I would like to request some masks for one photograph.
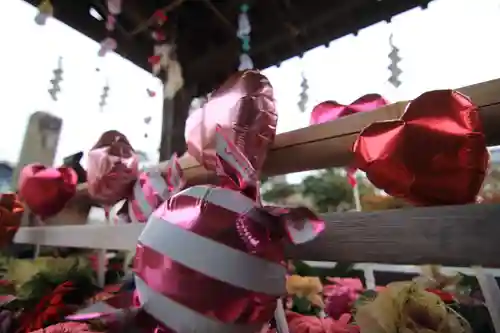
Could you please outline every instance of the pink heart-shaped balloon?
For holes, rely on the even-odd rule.
[[[43,219],[55,215],[61,211],[69,200],[75,195],[78,177],[76,173],[73,169],[68,167],[50,168],[40,164],[31,164],[24,167],[21,172],[18,184],[20,197],[33,213]]]
[[[367,94],[357,99],[349,105],[344,105],[334,101],[326,101],[319,104],[313,108],[311,115],[310,124],[318,124],[335,120],[342,117],[356,113],[363,112],[368,112],[387,105],[388,101],[378,94]]]

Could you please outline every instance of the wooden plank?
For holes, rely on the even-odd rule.
[[[500,213],[500,205],[482,205],[474,205],[416,208],[365,213],[361,212],[339,213],[330,214],[325,218],[329,222],[325,231],[311,243],[289,248],[288,252],[290,256],[298,259],[316,261],[363,262],[402,264],[440,264],[448,266],[463,266],[480,265],[490,267],[500,267],[500,249],[497,236],[500,232],[498,217]]]
[[[300,246],[288,246],[287,253],[289,257],[301,260],[362,263],[419,264],[435,263],[450,266],[463,266],[480,265],[488,267],[500,267],[500,249],[498,245],[500,205],[484,205],[451,206],[424,208],[416,208],[367,213],[359,212],[329,214],[324,218],[328,221],[326,230],[314,241]],[[36,244],[52,246],[89,248],[104,248],[120,250],[130,250],[134,248],[144,224],[129,224],[116,226],[102,225],[31,227],[20,228],[14,239],[16,243]]]
[[[398,118],[403,112],[408,102],[398,102],[368,113],[356,114],[327,123],[307,127],[278,135],[264,165],[263,174],[271,176],[330,167],[340,167],[348,165],[352,158],[351,147],[360,131],[373,122]],[[500,79],[499,79],[457,89],[470,97],[480,107],[481,115],[489,145],[496,145],[500,144],[500,117]],[[205,182],[210,176],[207,171],[196,162],[193,157],[186,154],[179,159],[186,178],[192,183]],[[86,191],[86,184],[79,187],[79,191]],[[165,168],[166,162],[159,163],[160,169]],[[295,157],[301,155],[301,160]]]

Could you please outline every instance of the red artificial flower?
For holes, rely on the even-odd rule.
[[[438,296],[443,302],[448,303],[452,302],[456,299],[455,298],[451,293],[443,291],[444,290],[434,289],[426,289],[426,291],[434,294]]]
[[[49,294],[43,297],[33,310],[22,314],[20,319],[21,323],[21,327],[18,332],[22,333],[26,333],[41,329],[45,327],[45,325],[51,322],[56,322],[65,316],[70,311],[70,307],[64,302],[64,297],[71,292],[74,291],[74,286],[72,282],[68,281],[58,286]],[[49,331],[41,331],[45,333]]]
[[[159,25],[160,25],[164,24],[167,20],[167,16],[164,12],[163,10],[156,10],[153,15],[153,17]]]
[[[161,60],[161,56],[159,55],[153,55],[148,58],[148,62],[152,65],[154,65],[158,64]]]

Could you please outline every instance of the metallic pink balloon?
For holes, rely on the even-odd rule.
[[[311,115],[310,124],[318,124],[330,121],[332,121],[345,116],[361,112],[369,112],[389,104],[390,103],[379,94],[368,94],[359,98],[347,106],[334,101],[326,101],[319,104],[313,108]]]
[[[231,129],[233,133],[231,138],[257,171],[261,170],[268,151],[274,140],[276,133],[277,117],[272,87],[268,79],[257,71],[249,70],[237,73],[231,77],[213,94],[208,102],[201,108],[193,112],[187,120],[185,130],[185,135],[189,154],[196,158],[200,164],[205,165],[206,169],[214,170],[215,160],[215,134],[217,124],[224,129]]]
[[[87,181],[89,195],[98,202],[104,205],[113,205],[131,195],[133,186],[138,176],[138,158],[134,150],[125,136],[121,133],[117,131],[109,131],[104,133],[93,148],[88,154]]]
[[[146,170],[142,172],[134,185],[133,192],[128,201],[128,216],[127,220],[134,222],[138,222],[145,223],[154,210],[162,203],[174,194],[180,191],[185,185],[182,169],[175,154],[169,160],[165,169],[161,171],[156,169]]]

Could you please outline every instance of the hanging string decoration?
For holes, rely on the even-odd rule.
[[[177,92],[181,89],[184,84],[181,64],[176,60],[176,48],[174,43],[165,43],[166,37],[163,31],[163,26],[168,19],[163,10],[158,10],[152,15],[155,22],[154,30],[152,33],[152,37],[155,41],[156,45],[154,47],[152,56],[148,60],[152,67],[153,75],[160,76],[163,71],[164,77],[161,79],[164,84],[164,98],[170,99],[174,97]],[[147,89],[148,95],[153,98],[157,93],[150,89]]]
[[[53,7],[50,0],[43,0],[38,7],[38,12],[34,19],[36,23],[37,24],[41,26],[45,25],[48,18],[53,16]]]
[[[106,30],[108,31],[108,35],[100,44],[100,48],[97,54],[101,57],[104,57],[106,54],[115,50],[117,46],[117,42],[111,35],[115,29],[116,21],[116,16],[121,13],[122,5],[122,0],[107,0],[107,6],[108,12],[106,20]]]
[[[36,23],[37,24],[42,26],[46,24],[48,18],[53,17],[53,11],[54,13],[53,7],[50,0],[43,0],[38,7],[38,11],[37,14],[34,19]]]
[[[240,13],[238,21],[238,25],[237,36],[241,41],[242,45],[242,53],[240,56],[240,61],[239,70],[253,69],[254,65],[252,60],[249,54],[250,50],[250,40],[251,26],[250,21],[248,15],[249,5],[245,3],[241,5],[240,9]]]
[[[144,118],[144,124],[147,126],[145,127],[149,127],[150,121],[151,123],[152,117],[150,116],[148,116]],[[145,138],[148,138],[147,129],[144,135]]]
[[[57,101],[57,96],[61,90],[60,85],[60,84],[63,80],[63,76],[62,78],[63,73],[62,62],[62,57],[59,57],[58,62],[58,67],[53,71],[54,75],[54,78],[49,81],[52,85],[50,89],[48,91],[52,99],[52,100]]]
[[[102,93],[100,97],[100,101],[99,105],[102,112],[103,108],[107,105],[107,97],[108,99],[110,89],[109,84],[107,81],[105,85],[103,88]]]
[[[393,41],[393,34],[391,34],[389,38],[389,42],[391,49],[391,51],[388,56],[391,62],[388,68],[389,68],[391,74],[388,80],[393,86],[397,88],[401,85],[400,76],[402,74],[402,70],[399,68],[399,64],[402,60],[399,55],[399,48],[396,47]]]
[[[308,101],[308,92],[309,88],[308,81],[303,72],[302,75],[301,89],[302,88],[300,95],[300,99],[298,103],[299,110],[303,113],[304,111],[305,113],[307,103]]]

